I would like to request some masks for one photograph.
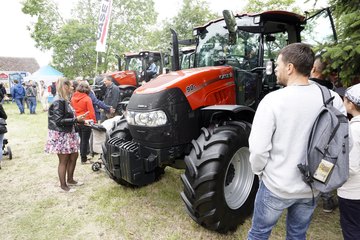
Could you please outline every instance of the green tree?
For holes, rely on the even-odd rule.
[[[36,19],[35,24],[29,27],[31,34],[39,48],[45,50],[53,50],[53,65],[70,78],[81,75],[86,76],[95,76],[96,55],[95,46],[98,17],[100,2],[96,0],[79,0],[73,12],[71,19],[64,20],[59,13],[56,4],[50,0],[26,0],[23,4],[23,12],[32,16]],[[151,26],[155,24],[157,15],[154,8],[154,4],[153,0],[113,0],[112,12],[107,41],[107,48],[105,53],[99,53],[99,61],[98,72],[104,72],[116,66],[115,54],[120,54],[127,51],[138,51],[147,45],[146,37]]]
[[[153,48],[160,49],[164,51],[169,50],[171,41],[171,37],[170,28],[174,29],[177,33],[179,39],[189,39],[193,38],[192,33],[194,27],[200,26],[206,23],[211,20],[218,18],[219,16],[215,14],[209,9],[209,3],[205,0],[184,0],[180,9],[178,13],[173,17],[169,19],[164,20],[161,24],[161,29],[156,30],[150,33],[148,37],[153,43]]]
[[[248,1],[247,5],[245,7],[245,12],[258,12],[272,10],[284,10],[298,13],[302,12],[300,10],[296,5],[296,0],[250,0],[252,1]]]
[[[359,12],[360,4],[358,0],[330,0],[330,3],[333,7],[334,11],[333,11],[336,22],[338,37],[338,44],[331,46],[327,46],[325,56],[332,60],[331,69],[340,69],[340,79],[345,86],[352,84],[359,80],[360,72],[360,17]]]
[[[22,12],[36,18],[36,24],[27,27],[31,33],[31,37],[36,41],[36,47],[38,47],[42,50],[50,50],[52,47],[52,41],[56,36],[60,27],[65,23],[60,14],[59,13],[57,5],[54,2],[46,0],[26,0],[23,4]]]

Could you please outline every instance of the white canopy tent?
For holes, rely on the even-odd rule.
[[[43,80],[46,86],[50,86],[52,82],[56,82],[59,78],[63,76],[63,73],[60,72],[52,67],[48,65],[47,65],[43,67],[42,67],[38,70],[32,74],[24,78],[25,81],[32,80],[38,83],[41,81],[39,80]]]

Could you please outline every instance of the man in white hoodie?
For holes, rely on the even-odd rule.
[[[297,166],[305,157],[309,135],[313,124],[323,103],[322,95],[318,85],[310,83],[308,79],[314,62],[314,53],[308,45],[301,43],[295,43],[287,46],[280,51],[277,61],[277,66],[275,70],[277,78],[277,83],[286,87],[266,95],[259,105],[255,115],[249,140],[250,161],[253,172],[258,175],[261,181],[256,197],[251,229],[248,235],[248,239],[268,239],[283,210],[287,209],[286,231],[287,239],[306,239],[306,232],[309,226],[313,212],[316,206],[312,195],[317,199],[319,192],[314,189],[314,194],[310,187],[302,180],[302,176]],[[334,105],[345,114],[346,112],[341,99],[338,95],[332,92],[335,97]]]

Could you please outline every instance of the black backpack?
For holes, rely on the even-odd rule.
[[[321,108],[312,128],[308,142],[307,153],[307,157],[298,167],[303,176],[303,180],[313,189],[314,188],[322,192],[330,192],[340,187],[345,183],[349,176],[349,123],[346,116],[333,106],[333,101],[334,97],[331,97],[330,90],[317,84],[321,90],[324,104]]]

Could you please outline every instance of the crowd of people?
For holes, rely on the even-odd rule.
[[[255,114],[249,139],[250,163],[254,174],[258,175],[260,182],[254,205],[251,229],[248,234],[248,239],[269,239],[271,232],[284,210],[287,210],[286,227],[286,239],[306,239],[306,234],[313,215],[317,200],[322,197],[324,212],[332,212],[338,205],[340,212],[340,222],[344,239],[360,239],[360,169],[360,83],[341,91],[335,92],[339,86],[337,81],[331,81],[330,77],[324,75],[326,64],[320,55],[316,56],[308,44],[296,43],[284,47],[278,55],[275,72],[278,84],[284,87],[268,94],[262,99]],[[120,92],[110,76],[104,76],[103,83],[107,87],[103,102],[98,99],[87,81],[81,77],[71,81],[65,78],[61,78],[51,86],[51,92],[55,97],[49,107],[47,97],[49,93],[43,80],[37,87],[31,80],[24,86],[15,79],[11,94],[19,109],[20,115],[25,113],[24,102],[28,103],[30,114],[36,114],[37,96],[42,101],[43,111],[48,111],[48,136],[44,152],[58,154],[58,174],[61,192],[73,192],[77,189],[71,187],[85,184],[73,178],[79,153],[82,164],[90,163],[88,159],[91,124],[103,121],[114,116],[115,111],[118,107]],[[350,128],[349,135],[350,141],[349,166],[350,176],[346,183],[338,189],[336,196],[331,192],[320,193],[310,188],[302,179],[301,172],[295,167],[305,158],[308,138],[314,121],[323,102],[321,92],[316,84],[327,86],[333,97],[333,105],[343,114],[351,117],[349,124]],[[0,118],[6,119],[7,115],[0,103]],[[0,134],[0,152],[1,147],[4,134]],[[0,87],[1,102],[5,96]],[[0,170],[2,155],[0,153]],[[292,141],[296,135],[296,142]]]
[[[360,239],[360,171],[360,83],[347,89],[341,97],[335,90],[334,84],[323,75],[325,67],[323,59],[319,56],[315,57],[314,53],[308,45],[299,43],[289,45],[281,50],[277,59],[277,66],[275,70],[277,81],[283,88],[268,94],[261,101],[256,112],[249,139],[250,161],[253,172],[259,176],[260,182],[254,205],[254,210],[251,229],[248,234],[248,239],[269,239],[272,229],[276,224],[283,211],[287,209],[286,232],[287,239],[306,239],[306,233],[311,221],[317,200],[321,196],[323,200],[323,208],[325,212],[332,212],[339,204],[341,228],[345,239]],[[108,119],[114,113],[118,103],[119,90],[113,83],[112,78],[107,76],[102,80],[107,89],[103,101],[98,100],[86,80],[80,79],[72,81],[62,78],[57,81],[56,90],[56,96],[48,111],[48,138],[45,149],[47,153],[56,153],[59,159],[58,172],[61,191],[67,192],[77,191],[70,186],[81,186],[83,183],[74,179],[74,173],[79,150],[81,163],[88,163],[87,156],[91,131],[90,124]],[[344,115],[350,114],[352,118],[350,122],[350,176],[348,180],[337,192],[337,197],[332,193],[320,193],[310,188],[302,179],[301,173],[296,167],[305,156],[308,136],[314,121],[323,102],[321,91],[314,83],[326,86],[334,97],[333,104]],[[297,136],[296,145],[292,139]]]

